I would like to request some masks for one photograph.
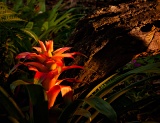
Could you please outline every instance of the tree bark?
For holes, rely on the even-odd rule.
[[[127,63],[136,55],[143,52],[150,50],[158,50],[160,46],[160,38],[159,34],[160,20],[160,11],[158,8],[158,2],[153,0],[154,1],[139,1],[117,4],[119,5],[110,5],[106,7],[100,8],[96,10],[79,21],[73,33],[70,38],[68,46],[72,46],[74,51],[78,51],[86,55],[88,57],[77,56],[75,59],[74,64],[84,65],[85,69],[80,71],[68,71],[67,76],[75,76],[77,72],[80,73],[75,77],[83,82],[89,84],[78,84],[74,85],[75,91],[81,89],[83,94],[83,91],[89,91],[92,87],[96,85],[108,76],[114,73],[116,69],[120,68]]]

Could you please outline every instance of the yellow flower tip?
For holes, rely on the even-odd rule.
[[[43,53],[47,51],[46,47],[43,42],[39,40],[40,47],[42,52]]]
[[[53,47],[53,41],[51,40],[47,41],[45,41],[47,53],[49,54],[46,54],[50,57],[52,57]]]

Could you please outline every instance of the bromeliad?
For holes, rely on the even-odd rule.
[[[79,82],[73,78],[69,78],[61,80],[58,80],[58,78],[63,71],[74,68],[78,68],[83,69],[83,67],[77,65],[65,66],[64,60],[65,56],[67,58],[74,58],[73,56],[81,53],[76,52],[70,53],[64,53],[68,50],[72,48],[70,47],[68,47],[60,48],[54,51],[53,48],[53,42],[52,40],[46,41],[45,44],[41,41],[39,41],[40,47],[32,47],[38,52],[36,53],[24,52],[17,55],[16,58],[17,59],[24,59],[24,62],[20,62],[14,69],[18,66],[22,64],[26,66],[31,70],[35,71],[34,82],[34,84],[41,84],[44,88],[47,94],[48,98],[48,108],[50,108],[53,106],[57,96],[61,91],[62,97],[69,99],[67,100],[72,100],[72,96],[73,92],[71,87],[70,86],[60,85],[63,80],[67,80],[70,82]]]

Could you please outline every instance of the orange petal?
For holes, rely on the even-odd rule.
[[[37,71],[34,77],[34,84],[39,84],[43,82],[46,78],[47,77],[47,73],[44,73]]]
[[[29,67],[29,68],[34,70],[35,69],[36,69],[41,72],[48,72],[48,68],[42,64],[37,62],[24,62],[26,63],[22,63],[25,65]]]
[[[41,41],[39,41],[40,46],[42,53],[45,53],[47,51],[45,46],[43,42]]]
[[[62,81],[65,81],[63,80],[70,82],[77,82],[78,83],[83,82],[79,80],[74,78],[64,78],[66,79],[58,80],[57,81],[55,85],[60,85]]]
[[[16,56],[16,59],[20,59],[23,58],[27,59],[31,59],[38,54],[35,53],[25,52],[21,53]]]
[[[50,40],[45,42],[47,51],[49,57],[52,57],[53,47],[53,42],[54,41]]]
[[[45,66],[50,70],[52,70],[56,69],[57,65],[55,61],[53,60],[48,60],[45,62]]]
[[[46,91],[50,90],[56,83],[57,80],[60,74],[59,75],[57,70],[53,70],[55,71],[52,71],[46,74],[46,79],[44,79],[44,82],[43,80],[42,85]]]
[[[53,86],[47,93],[48,101],[48,107],[49,109],[53,106],[58,95],[61,89],[59,85],[57,85]]]
[[[34,61],[38,61],[42,63],[45,61],[46,61],[47,57],[46,55],[41,54],[39,55],[31,53],[33,54],[26,56],[26,59],[33,59]]]
[[[66,51],[72,48],[70,47],[62,47],[64,48],[60,48],[54,51],[53,54],[53,55],[57,55],[61,54]]]
[[[33,47],[33,49],[35,49],[38,53],[42,53],[42,49],[39,47]]]
[[[28,59],[32,59],[40,61],[41,63],[45,61],[47,58],[45,55],[41,54],[42,55],[37,55],[36,53],[25,52],[18,54],[16,57],[16,59],[19,59],[23,58]]]
[[[60,84],[61,92],[62,96],[64,100],[68,103],[72,102],[73,100],[73,91],[70,86],[61,86]]]
[[[62,68],[62,72],[63,71],[70,69],[78,69],[76,68],[80,69],[83,69],[85,67],[76,65],[72,65],[70,66],[65,66]]]

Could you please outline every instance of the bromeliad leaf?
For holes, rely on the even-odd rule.
[[[94,108],[98,111],[103,114],[114,123],[116,123],[117,118],[117,114],[116,113],[110,104],[102,99],[98,97],[94,97],[96,96],[92,97],[91,97],[84,100],[84,101],[90,105],[90,106]]]
[[[13,99],[14,98],[10,98],[12,97],[0,86],[0,100],[1,98],[0,104],[3,105],[3,106],[9,114],[10,116],[14,117],[14,118],[19,120],[20,122],[24,122],[25,123],[26,122],[24,118],[26,117],[24,115],[20,108]]]
[[[70,47],[66,47],[58,49],[55,51],[53,51],[53,41],[49,40],[44,43],[41,41],[39,41],[39,47],[32,47],[39,53],[32,53],[28,52],[20,53],[16,58],[18,59],[31,60],[29,61],[20,62],[14,69],[18,67],[18,66],[22,64],[28,67],[30,71],[31,70],[32,70],[36,72],[34,78],[34,84],[38,84],[42,85],[44,89],[47,93],[49,107],[48,105],[48,109],[49,108],[53,106],[56,98],[61,91],[62,97],[69,102],[73,101],[72,100],[73,92],[70,86],[66,86],[60,85],[63,80],[67,80],[70,82],[79,82],[74,79],[70,78],[59,80],[58,79],[58,78],[63,71],[71,69],[83,69],[83,67],[81,66],[75,65],[65,66],[64,60],[62,60],[66,57],[71,58],[73,58],[73,55],[79,54],[81,54],[77,52],[69,53],[63,53],[66,51],[72,48]],[[13,71],[12,69],[11,73]]]
[[[23,84],[25,85],[26,84],[30,84],[22,80],[17,80],[15,81],[10,84],[10,88],[13,94],[14,92],[16,87]]]

